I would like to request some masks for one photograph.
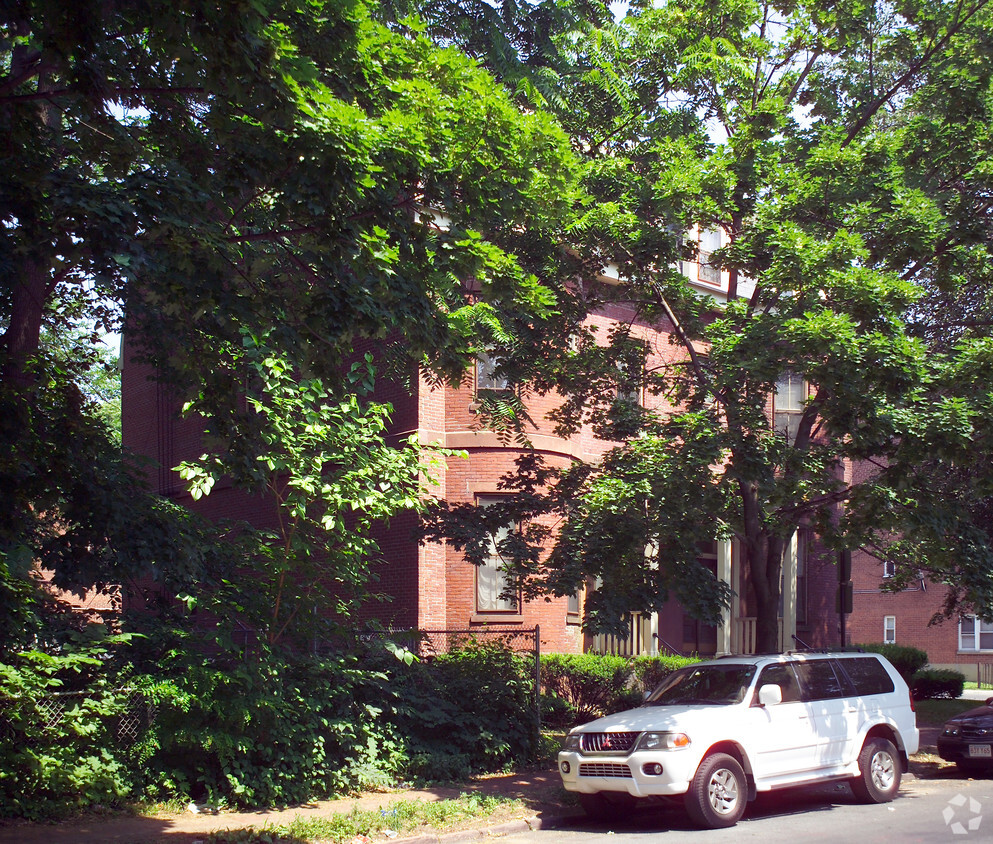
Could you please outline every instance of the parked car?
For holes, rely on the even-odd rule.
[[[611,715],[572,729],[557,757],[564,788],[577,793],[587,815],[602,819],[623,814],[645,799],[680,798],[693,821],[705,828],[733,827],[757,792],[834,780],[848,780],[858,799],[875,804],[892,800],[920,740],[911,692],[897,671],[885,658],[875,654],[798,654],[728,657],[687,666],[671,674],[638,708]]]
[[[973,773],[983,771],[993,771],[993,700],[992,696],[983,705],[967,711],[947,721],[937,743],[939,756],[944,760],[956,763],[960,770],[966,773]]]

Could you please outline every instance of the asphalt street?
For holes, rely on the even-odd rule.
[[[922,780],[907,778],[897,799],[889,804],[866,805],[856,802],[846,784],[836,784],[764,795],[750,805],[743,820],[730,830],[701,830],[693,827],[678,807],[645,809],[611,823],[594,823],[578,817],[558,824],[556,828],[511,835],[501,839],[502,844],[602,844],[602,835],[610,835],[613,844],[655,844],[659,840],[674,844],[715,844],[719,842],[761,841],[765,844],[782,842],[810,844],[933,844],[940,842],[993,842],[993,778]]]

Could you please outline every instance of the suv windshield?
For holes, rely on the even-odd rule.
[[[756,670],[754,665],[728,664],[724,665],[690,666],[679,670],[668,677],[647,699],[646,705],[676,705],[699,704],[724,705],[740,703],[744,698]]]

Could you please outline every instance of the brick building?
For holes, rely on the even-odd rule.
[[[585,636],[581,628],[583,594],[522,604],[501,599],[501,576],[496,559],[478,569],[449,547],[437,544],[419,545],[413,537],[414,515],[397,518],[378,540],[387,564],[379,573],[378,591],[391,595],[393,600],[373,610],[380,620],[394,628],[461,629],[488,626],[529,628],[540,625],[543,652],[579,652],[592,649],[630,654],[666,651],[708,654],[754,651],[754,619],[749,615],[747,590],[743,589],[738,549],[730,542],[716,542],[701,550],[701,560],[732,586],[738,598],[717,627],[695,622],[673,601],[659,614],[632,617],[628,639]],[[437,442],[448,448],[463,450],[469,457],[448,459],[436,494],[453,503],[470,502],[483,507],[502,494],[498,482],[513,466],[520,449],[479,427],[475,391],[504,389],[484,359],[458,389],[434,386],[421,377],[410,391],[397,385],[380,385],[377,397],[392,403],[394,432],[401,437],[417,432],[420,443]],[[143,367],[128,362],[123,369],[123,436],[126,446],[155,460],[159,467],[153,481],[159,492],[214,518],[240,518],[264,525],[274,518],[271,505],[219,484],[201,501],[192,501],[172,466],[201,453],[197,428],[176,419],[174,403]],[[786,561],[780,637],[783,650],[794,647],[794,637],[812,647],[828,647],[839,643],[839,623],[835,612],[836,560],[817,545],[816,538],[799,531]],[[556,436],[545,416],[556,402],[555,396],[533,397],[528,407],[538,429],[528,432],[531,442],[549,464],[565,466],[574,458],[593,459],[611,446],[586,430],[568,439]],[[602,337],[617,320],[631,324],[650,349],[649,367],[660,365],[680,355],[679,347],[670,343],[666,326],[639,324],[635,310],[616,305],[590,319]],[[708,244],[719,239],[706,233],[701,239],[700,263],[684,262],[680,268],[691,285],[719,301],[727,299],[728,275],[707,263]],[[662,400],[648,395],[636,397],[645,403]]]
[[[885,580],[893,575],[893,570],[865,554],[855,554],[853,558],[853,612],[848,620],[848,639],[852,644],[885,642],[915,647],[927,652],[931,667],[952,669],[962,672],[968,680],[982,679],[987,685],[993,681],[993,625],[971,616],[943,619],[942,612],[948,587],[929,583],[923,578],[910,587],[897,592],[884,591]]]

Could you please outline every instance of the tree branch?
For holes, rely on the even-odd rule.
[[[989,4],[990,0],[981,0],[969,12],[959,19],[946,31],[945,35],[924,52],[893,85],[869,104],[859,119],[851,129],[843,142],[842,147],[847,147],[868,124],[877,112],[901,89],[928,64],[941,49],[980,11]]]

